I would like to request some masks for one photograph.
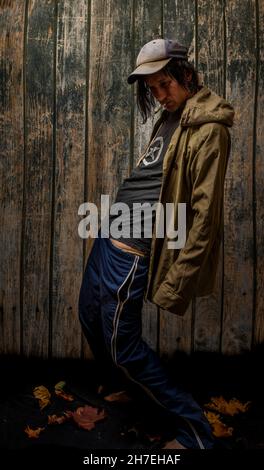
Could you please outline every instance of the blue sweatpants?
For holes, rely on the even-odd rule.
[[[202,411],[191,395],[172,383],[165,372],[158,356],[147,344],[142,338],[141,317],[144,291],[146,286],[148,270],[149,258],[127,253],[113,245],[109,238],[96,238],[85,271],[81,288],[79,302],[79,315],[82,327],[96,360],[104,366],[110,362],[123,371],[128,378],[140,387],[160,406],[176,418],[175,437],[182,445],[188,448],[213,448],[213,441],[211,428]]]

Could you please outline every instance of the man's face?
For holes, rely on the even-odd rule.
[[[172,112],[176,111],[186,100],[190,95],[190,94],[183,86],[179,84],[177,80],[167,75],[162,71],[160,71],[153,74],[144,76],[144,79],[150,90],[153,95],[159,102],[167,111]]]

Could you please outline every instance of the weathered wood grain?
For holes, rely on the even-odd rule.
[[[264,4],[262,0],[236,0],[212,2],[208,0],[159,0],[155,2],[148,0],[84,0],[76,1],[32,0],[26,1],[2,0],[0,4],[0,77],[1,226],[0,291],[0,353],[21,353],[44,357],[48,355],[78,357],[81,352],[81,337],[77,311],[77,303],[82,274],[83,252],[77,230],[79,221],[78,206],[84,200],[100,204],[100,194],[109,194],[112,202],[120,183],[128,174],[148,140],[153,124],[152,119],[143,127],[136,108],[133,88],[126,81],[141,46],[153,37],[175,37],[190,47],[190,60],[196,59],[205,83],[232,102],[236,112],[236,121],[232,135],[232,152],[228,167],[225,188],[224,281],[222,286],[222,262],[218,272],[216,295],[196,300],[183,318],[158,310],[149,303],[145,304],[143,314],[143,334],[148,343],[155,349],[157,345],[162,355],[171,355],[177,350],[188,352],[192,350],[217,351],[221,347],[224,354],[240,353],[264,341],[263,293],[264,289],[263,248],[264,244],[263,173],[263,42]],[[92,356],[86,343],[83,348],[84,357]],[[221,295],[223,295],[223,322],[221,326]]]
[[[88,179],[88,198],[90,202],[95,202],[100,209],[100,194],[110,195],[112,201],[122,180],[128,175],[130,148],[130,115],[131,109],[130,90],[126,80],[127,74],[130,69],[131,59],[132,29],[131,23],[132,1],[126,2],[126,9],[122,0],[93,0],[91,6],[91,30],[90,53],[89,82],[89,108],[88,112],[89,134]]]
[[[136,4],[134,21],[135,25],[134,56],[134,60],[131,66],[131,72],[135,66],[136,58],[142,46],[153,38],[161,37],[161,1],[154,2],[150,0],[138,0]],[[145,149],[149,141],[150,135],[155,121],[154,117],[150,119],[142,126],[142,118],[136,106],[136,97],[135,93],[132,105],[134,108],[134,119],[132,123],[131,136],[134,137],[132,152],[132,161],[134,166],[136,162]],[[157,336],[158,330],[158,311],[157,307],[149,302],[144,302],[142,314],[142,329],[143,337],[153,349],[157,349],[158,340]],[[133,89],[136,91],[136,84]]]
[[[171,38],[175,38],[180,42],[190,48],[189,50],[190,56],[190,60],[194,61],[195,43],[195,6],[193,0],[181,0],[176,2],[172,0],[164,0],[163,25],[164,37]],[[160,315],[160,351],[161,355],[171,356],[176,350],[190,353],[192,345],[192,305],[191,303],[183,318],[165,311],[161,310]]]
[[[24,239],[23,264],[22,268],[23,284],[23,351],[25,355],[48,356],[49,336],[50,269],[51,239],[52,189],[53,169],[53,103],[54,21],[54,1],[30,0],[28,11],[28,27],[26,49],[26,61],[25,66],[26,72],[25,123],[26,131],[25,186],[24,190],[25,204]]]
[[[210,88],[221,96],[225,96],[225,33],[224,10],[224,2],[222,1],[212,3],[209,9],[207,0],[200,0],[198,4],[197,50],[198,65],[198,69],[202,76],[204,84]],[[212,295],[196,299],[195,306],[194,331],[193,346],[194,350],[217,352],[220,350],[221,338],[222,304],[222,278],[223,250],[221,249],[216,281],[215,291]]]
[[[232,154],[227,171],[226,190],[224,249],[224,306],[222,350],[226,354],[233,354],[250,349],[251,343],[253,304],[253,238],[252,207],[253,129],[254,107],[255,71],[255,1],[245,0],[242,9],[239,1],[226,2],[227,46],[227,98],[234,106],[236,114],[235,124],[233,129]]]
[[[253,344],[257,345],[264,342],[264,187],[263,183],[264,177],[264,161],[263,157],[264,141],[264,133],[263,129],[264,115],[264,33],[264,2],[260,0],[259,2],[256,2],[256,8],[259,7],[259,11],[255,12],[259,15],[258,22],[258,31],[257,29],[259,51],[256,51],[256,59],[259,54],[258,83],[255,106],[256,116],[256,132],[255,151],[256,155],[255,166],[255,193],[256,203],[255,210],[256,232],[256,300],[255,323],[255,329],[253,332]]]
[[[209,9],[208,0],[199,0],[197,13],[198,17],[197,31],[196,35],[197,39],[197,50],[198,68],[205,85],[207,86],[217,93],[223,96],[225,92],[225,21],[224,10],[225,0],[220,0],[217,2],[211,2]]]
[[[114,200],[117,190],[120,184],[129,172],[131,128],[131,99],[130,88],[125,79],[130,69],[133,40],[132,25],[132,1],[127,1],[124,9],[124,2],[111,0],[91,0],[90,39],[89,50],[88,103],[88,150],[86,174],[87,182],[86,200],[96,204],[100,214],[100,202],[102,194],[110,196],[110,205]],[[91,353],[85,346],[82,354],[89,357]],[[87,243],[86,256],[89,252],[89,243]]]
[[[85,0],[75,2],[69,1],[58,2],[57,35],[56,104],[56,156],[55,189],[54,233],[53,256],[52,299],[52,356],[57,357],[80,357],[81,351],[81,330],[78,315],[78,296],[82,278],[83,258],[83,242],[77,231],[79,221],[78,208],[83,201],[84,194],[85,156],[85,106],[87,26],[87,4]]]
[[[24,25],[24,7],[23,2],[10,2],[1,5],[0,16],[0,103],[1,110],[0,119],[0,153],[1,157],[0,176],[0,199],[1,203],[0,216],[0,307],[0,354],[6,354],[20,353],[20,278],[22,213],[23,199],[23,157],[24,151],[23,122],[23,47]]]

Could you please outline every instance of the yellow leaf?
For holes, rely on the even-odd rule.
[[[50,405],[50,399],[51,395],[49,391],[46,387],[42,386],[39,386],[34,388],[33,393],[36,399],[37,398],[39,401],[39,405],[41,409],[41,410],[47,406],[49,403]]]
[[[56,389],[54,390],[61,390],[65,387],[66,383],[65,381],[61,381],[57,383],[54,388]]]
[[[233,428],[226,425],[221,421],[220,416],[220,415],[213,412],[205,412],[205,414],[208,420],[212,427],[213,433],[215,437],[228,437],[232,436],[233,432]]]
[[[35,438],[35,439],[39,438],[40,433],[46,428],[44,427],[39,427],[35,429],[33,429],[28,426],[27,426],[24,431],[27,434],[29,438]]]
[[[66,414],[62,416],[58,416],[54,414],[52,415],[48,415],[48,424],[60,424],[64,423],[68,418],[69,420],[69,416],[66,415]]]
[[[250,401],[243,403],[236,399],[237,398],[230,399],[232,400],[227,401],[221,396],[219,397],[212,397],[210,402],[204,406],[208,408],[219,412],[226,415],[234,416],[234,415],[239,413],[240,412],[246,412],[248,409],[251,403]]]

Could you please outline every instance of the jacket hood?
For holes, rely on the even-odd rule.
[[[222,98],[210,90],[206,87],[202,87],[194,96],[187,100],[186,104],[183,110],[180,123],[182,127],[187,127],[194,126],[206,123],[217,122],[230,127],[233,125],[234,113],[233,107],[223,98]]]

